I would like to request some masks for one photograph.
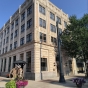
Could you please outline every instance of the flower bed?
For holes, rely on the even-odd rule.
[[[19,88],[23,87],[24,88],[28,83],[29,82],[25,80],[21,81],[23,80],[19,81],[16,82],[17,88]]]
[[[74,80],[73,78],[73,83],[75,83],[78,88],[82,88],[82,85],[87,82],[83,79],[81,78],[75,78]]]

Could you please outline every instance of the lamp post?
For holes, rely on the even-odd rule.
[[[42,40],[40,40],[40,80],[42,80],[42,76],[41,65],[41,48]]]
[[[58,27],[58,21],[56,22],[57,32],[57,39],[58,47],[58,51],[59,59],[58,57],[59,61],[59,63],[60,69],[59,67],[60,72],[59,75],[60,73],[59,81],[60,83],[64,83],[65,81],[63,69],[62,59],[61,54],[61,40],[60,35],[61,37],[61,32],[59,28]]]

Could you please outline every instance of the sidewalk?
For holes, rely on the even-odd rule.
[[[24,88],[76,88],[76,86],[72,81],[72,79],[77,77],[80,75],[77,75],[73,77],[69,76],[65,76],[66,82],[67,83],[60,83],[58,82],[59,78],[59,77],[47,79],[48,80],[37,81],[39,82],[36,81],[28,80],[28,85]],[[0,77],[0,87],[5,88],[5,83],[9,81],[10,79],[2,77]],[[88,88],[88,81],[87,79],[87,84],[86,82],[83,86],[83,88]],[[82,77],[82,76],[83,75],[79,76]]]

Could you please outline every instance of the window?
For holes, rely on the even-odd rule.
[[[26,42],[31,42],[32,40],[32,33],[31,33],[27,35],[26,38]]]
[[[46,42],[46,34],[44,34],[40,32],[40,41],[45,42]]]
[[[8,47],[6,46],[5,52],[7,52]]]
[[[6,29],[4,32],[4,36],[6,36]]]
[[[41,58],[41,71],[47,71],[48,70],[47,67],[47,58]]]
[[[24,60],[24,53],[23,53],[21,54],[20,55],[20,60]]]
[[[39,5],[39,9],[40,13],[41,13],[45,15],[45,8],[43,6]]]
[[[0,47],[2,47],[2,42],[0,42]]]
[[[13,32],[11,35],[11,41],[13,38]]]
[[[60,19],[57,15],[57,20],[60,25],[61,23],[61,17]]]
[[[21,16],[21,20],[22,22],[25,18],[25,11]]]
[[[24,32],[25,28],[25,24],[24,23],[21,27],[21,33]]]
[[[51,36],[51,41],[53,44],[57,44],[56,40],[57,39]]]
[[[14,44],[14,49],[18,48],[17,47],[17,41],[15,41]]]
[[[3,37],[3,32],[1,35],[1,40]]]
[[[8,63],[9,61],[8,66],[8,72],[10,72],[11,62],[11,57],[9,57],[9,59]]]
[[[14,21],[11,26],[11,29],[15,28],[14,27]]]
[[[0,49],[0,53],[1,55],[1,51]]]
[[[50,18],[53,20],[55,20],[55,16],[51,11],[50,13]]]
[[[3,43],[5,46],[5,40],[4,38],[4,43]]]
[[[29,16],[32,12],[32,4],[27,10],[27,16]]]
[[[26,68],[26,72],[31,72],[31,51],[30,51],[26,53],[26,61],[27,63]]]
[[[66,29],[67,26],[67,22],[64,21],[64,26]]]
[[[15,36],[16,38],[18,34],[18,30],[15,30],[14,38]]]
[[[6,59],[4,59],[4,73],[6,69]]]
[[[24,43],[24,37],[20,39],[20,45],[23,45]]]
[[[9,37],[6,38],[6,43],[8,43],[8,41]]]
[[[7,35],[9,32],[9,26],[7,29]]]
[[[17,61],[16,60],[16,56],[13,56],[13,62]],[[15,66],[15,64],[13,64],[13,69]]]
[[[3,54],[4,52],[4,47],[3,49]]]
[[[2,42],[0,42],[0,48],[2,46]]]
[[[12,44],[10,44],[10,50],[12,50]]]
[[[15,22],[15,26],[19,25],[18,24],[18,19],[16,19]]]
[[[46,21],[40,18],[39,21],[40,21],[39,24],[40,22],[40,27],[46,28]]]
[[[31,19],[27,21],[27,29],[31,27],[32,23],[32,17]]]
[[[56,33],[56,29],[55,25],[50,24],[50,30],[55,33]]]

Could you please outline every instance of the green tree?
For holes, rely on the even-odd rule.
[[[67,26],[65,30],[63,32],[62,37],[61,35],[63,45],[63,49],[65,49],[67,54],[71,57],[73,58],[73,57],[77,59],[82,58],[84,61],[86,65],[86,61],[88,60],[88,14],[85,14],[81,19],[77,19],[77,17],[75,16],[71,16],[69,19],[69,23],[71,24],[67,25]],[[87,71],[87,75],[88,77],[88,73]]]

